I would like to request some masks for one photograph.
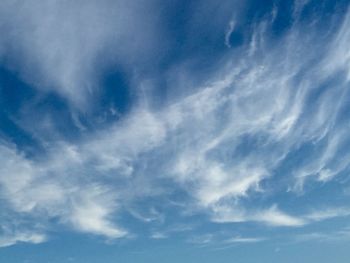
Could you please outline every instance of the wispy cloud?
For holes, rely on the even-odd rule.
[[[275,205],[269,208],[256,211],[247,211],[243,208],[239,208],[225,207],[221,206],[214,208],[214,212],[213,221],[221,223],[239,222],[252,221],[259,222],[267,225],[274,226],[299,227],[307,224],[307,221],[301,217],[297,216],[293,216],[288,214],[278,209]]]
[[[294,241],[297,242],[331,242],[348,241],[350,238],[350,232],[348,228],[346,228],[341,230],[328,232],[317,232],[305,233],[294,236]]]
[[[194,236],[188,239],[187,242],[196,245],[200,247],[211,247],[215,250],[220,250],[230,248],[233,246],[238,245],[247,245],[266,241],[267,239],[263,237],[248,237],[236,236],[230,237],[229,234],[217,233],[206,233],[208,234],[203,234]]]
[[[231,35],[234,31],[235,29],[235,22],[236,21],[232,20],[229,23],[229,24],[228,28],[225,34],[225,44],[229,49],[231,46],[230,39]]]
[[[224,242],[229,243],[252,243],[261,242],[267,239],[264,238],[254,237],[252,237],[254,238],[250,237],[251,238],[247,237],[235,237],[228,239]]]
[[[310,220],[315,221],[320,221],[335,218],[341,217],[345,217],[350,215],[350,209],[348,208],[343,208],[345,207],[341,208],[333,208],[323,209],[319,211],[314,211],[307,215],[305,217]]]
[[[19,151],[16,146],[2,141],[0,145],[0,174],[1,196],[9,205],[6,209],[21,216],[33,216],[43,221],[49,218],[59,218],[59,222],[78,231],[114,238],[126,236],[128,232],[117,220],[119,213],[127,211],[136,218],[149,223],[166,220],[156,210],[145,215],[137,211],[137,202],[155,196],[159,197],[159,202],[170,203],[172,191],[182,191],[186,199],[182,208],[196,214],[209,215],[210,220],[217,223],[244,222],[251,221],[271,226],[300,227],[311,223],[350,214],[346,209],[302,213],[283,207],[283,201],[262,197],[282,194],[296,196],[304,191],[306,182],[312,181],[316,186],[330,183],[349,167],[347,125],[338,118],[344,118],[349,78],[342,76],[348,69],[346,46],[349,30],[347,16],[338,32],[320,34],[320,21],[315,20],[305,33],[298,15],[306,2],[296,5],[293,25],[281,38],[270,40],[268,35],[275,20],[269,18],[252,25],[250,41],[238,49],[231,48],[217,67],[200,86],[190,79],[187,83],[194,83],[185,94],[179,93],[176,98],[165,101],[162,107],[153,107],[146,103],[140,103],[119,121],[108,124],[101,130],[88,133],[71,143],[60,139],[44,143],[44,153],[33,157]],[[5,25],[12,33],[22,29],[24,34],[14,34],[2,42],[17,43],[11,51],[22,55],[13,66],[33,82],[43,81],[45,88],[52,87],[78,108],[84,109],[89,96],[94,97],[95,74],[90,73],[100,52],[110,45],[118,47],[113,56],[127,60],[139,54],[138,46],[122,48],[124,41],[136,38],[135,43],[153,40],[153,27],[139,36],[137,28],[152,18],[139,17],[139,7],[124,3],[105,1],[101,5],[93,0],[83,6],[79,16],[73,15],[78,3],[54,2],[38,7],[25,2],[17,15],[11,2],[4,1],[1,8]],[[45,240],[42,235],[13,233],[3,244],[12,244],[22,241],[37,243]],[[212,235],[192,239],[192,243],[206,244],[212,241]],[[259,238],[231,238],[232,243],[259,242]],[[156,229],[150,237],[163,238],[172,233]],[[229,45],[228,39],[234,28],[233,22],[229,20],[225,43]],[[36,65],[34,79],[27,65]],[[34,15],[44,10],[50,13],[48,17]],[[58,23],[61,14],[68,18],[66,22]],[[324,45],[325,36],[332,40],[329,45]],[[106,17],[116,19],[111,27]],[[261,198],[262,202],[254,202],[253,198]],[[167,75],[177,75],[170,69]],[[97,35],[94,28],[102,28]],[[82,51],[81,43],[88,45]],[[152,96],[145,92],[144,97]],[[302,153],[303,158],[297,158]]]
[[[11,246],[17,243],[28,243],[37,244],[45,242],[48,238],[47,236],[42,229],[25,229],[22,227],[18,227],[12,220],[11,224],[10,222],[4,223],[6,222],[2,222],[0,229],[0,248],[2,247],[6,247]]]
[[[7,66],[15,70],[23,79],[39,89],[53,91],[67,98],[73,106],[85,111],[96,102],[95,98],[99,96],[100,75],[104,73],[101,69],[107,69],[112,65],[131,66],[131,62],[139,62],[146,59],[158,44],[158,35],[162,31],[156,29],[156,18],[152,12],[156,10],[155,1],[142,1],[137,4],[122,0],[118,1],[112,1],[108,0],[98,1],[93,0],[72,2],[62,1],[52,1],[42,4],[35,1],[17,2],[4,0],[0,5],[1,27],[2,32],[6,32],[0,40],[0,61],[12,61]]]
[[[45,235],[43,234],[29,233],[23,232],[25,233],[11,234],[8,236],[1,236],[0,241],[0,247],[5,247],[13,245],[19,242],[23,242],[28,243],[37,244],[45,242],[47,239]]]

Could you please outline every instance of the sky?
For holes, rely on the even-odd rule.
[[[350,255],[350,91],[350,2],[346,0],[134,0],[58,0],[38,1],[1,0],[0,9],[0,263],[121,263],[125,262],[264,263],[294,262],[323,263],[329,262],[348,263]]]

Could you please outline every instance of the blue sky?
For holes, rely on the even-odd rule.
[[[343,0],[253,0],[145,1],[80,0],[24,1],[1,0],[0,8],[0,262],[12,263],[73,262],[230,262],[241,263],[264,262],[328,262],[347,263],[349,258],[350,230],[350,146],[350,52],[348,46],[350,39],[350,20],[349,1]]]

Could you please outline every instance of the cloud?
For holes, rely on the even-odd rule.
[[[348,241],[350,238],[350,233],[349,228],[345,228],[338,230],[334,231],[322,232],[317,232],[305,233],[294,236],[294,241],[297,242],[331,242]]]
[[[194,244],[201,245],[205,245],[210,243],[213,242],[213,238],[216,237],[212,234],[203,234],[205,235],[201,235],[195,236],[189,239],[188,242]]]
[[[151,238],[154,239],[165,239],[169,237],[165,234],[160,232],[155,232],[151,234]]]
[[[1,236],[0,241],[0,247],[5,247],[14,245],[17,243],[22,242],[36,244],[42,243],[46,241],[47,239],[45,235],[36,233],[29,233],[23,232],[25,233],[18,233],[6,235]]]
[[[346,49],[346,44],[350,37],[349,25],[350,21],[350,16],[348,11],[344,19],[341,23],[339,30],[336,31],[336,34],[330,43],[329,48],[329,54],[325,57],[325,61],[322,72],[322,73],[329,77],[331,74],[335,74],[340,71],[341,72],[345,72],[347,77],[346,81],[350,80],[349,70],[350,66],[350,55],[348,49]]]
[[[106,192],[108,188],[101,185],[93,183],[83,184],[80,180],[78,176],[70,180],[68,179],[71,175],[67,172],[72,166],[67,160],[60,164],[70,166],[65,170],[58,170],[63,168],[57,166],[56,162],[62,160],[49,160],[53,163],[33,163],[17,152],[16,149],[6,147],[2,145],[1,151],[5,157],[1,158],[1,175],[0,179],[2,192],[2,197],[10,203],[13,211],[17,212],[19,217],[27,215],[33,217],[40,222],[45,223],[47,218],[58,217],[63,221],[81,231],[102,235],[109,237],[120,237],[127,233],[113,225],[107,218],[115,209],[115,203],[112,196]],[[26,236],[19,235],[19,241],[24,241]],[[27,238],[29,242],[32,239]]]
[[[218,223],[242,222],[251,221],[271,226],[298,227],[329,218],[347,215],[347,212],[335,210],[302,214],[284,208],[283,199],[274,199],[283,194],[293,196],[304,191],[306,183],[311,181],[316,186],[331,182],[349,168],[347,126],[338,118],[345,118],[348,79],[341,76],[348,70],[347,60],[338,61],[339,54],[324,43],[317,19],[306,33],[302,23],[295,18],[293,25],[281,38],[271,40],[268,35],[274,21],[269,18],[252,25],[251,41],[238,50],[230,49],[215,70],[208,75],[206,81],[200,85],[191,79],[179,81],[174,76],[173,83],[192,83],[185,93],[180,92],[159,107],[140,103],[118,121],[106,124],[103,129],[86,133],[78,139],[68,142],[60,138],[45,142],[43,152],[33,157],[19,151],[16,146],[5,142],[0,143],[0,181],[2,198],[8,203],[6,208],[18,216],[32,217],[46,224],[47,219],[58,218],[60,223],[79,231],[114,238],[125,236],[129,233],[117,220],[119,214],[126,211],[146,222],[152,223],[158,215],[145,216],[137,210],[137,203],[155,197],[166,206],[176,190],[184,194],[182,209],[208,216],[211,221]],[[115,56],[126,60],[140,52],[137,45],[124,49],[120,47],[136,37],[135,43],[151,38],[152,28],[142,34],[138,28],[151,18],[139,17],[139,7],[121,2],[104,1],[102,5],[92,0],[84,5],[62,1],[31,7],[30,2],[22,3],[17,15],[14,11],[14,5],[5,0],[1,5],[4,15],[2,26],[13,32],[5,41],[18,43],[10,51],[21,55],[13,66],[32,82],[41,82],[44,89],[51,87],[78,108],[84,108],[89,96],[94,97],[95,72],[90,74],[101,51],[107,46],[116,46]],[[346,17],[339,33],[326,35],[344,48],[348,19]],[[12,240],[36,242],[34,237],[14,234]],[[192,241],[201,244],[211,242],[212,236],[208,235]],[[156,230],[152,238],[164,237],[167,233]],[[172,69],[181,70],[181,65],[170,69],[167,75],[178,76]],[[36,75],[29,77],[31,64],[35,67]],[[249,242],[249,238],[236,238],[236,242]],[[39,16],[44,10],[49,16]],[[59,20],[62,14],[67,21]],[[0,40],[1,50],[5,46]]]
[[[220,250],[229,248],[235,245],[246,245],[261,242],[268,240],[267,239],[263,237],[254,237],[230,236],[230,234],[226,232],[225,233],[221,232],[214,232],[212,233],[201,234],[194,236],[193,236],[186,241],[189,243],[194,244],[198,246],[204,247],[208,247],[210,246],[214,248],[214,250]]]
[[[311,222],[302,215],[293,216],[281,211],[275,206],[266,209],[257,207],[247,208],[237,204],[254,193],[263,195],[265,191],[273,191],[273,189],[265,189],[260,186],[281,176],[288,182],[295,185],[294,190],[302,191],[305,181],[314,177],[318,182],[328,182],[348,168],[348,158],[336,158],[340,152],[346,152],[343,147],[348,143],[345,126],[337,122],[345,106],[346,82],[340,77],[333,88],[323,89],[329,80],[329,75],[320,74],[324,68],[326,58],[335,56],[327,49],[317,44],[318,39],[321,44],[323,39],[318,33],[319,20],[313,20],[313,26],[307,37],[301,29],[302,23],[296,20],[290,30],[276,43],[269,42],[266,35],[272,22],[267,20],[254,27],[253,37],[250,47],[254,46],[254,53],[251,48],[244,53],[232,52],[225,65],[214,74],[209,84],[199,88],[195,88],[193,94],[170,104],[163,114],[169,128],[168,138],[176,137],[172,151],[174,162],[169,168],[172,175],[194,198],[199,206],[213,214],[214,221],[226,221],[217,217],[218,208],[228,209],[230,221],[237,222],[248,220],[262,222],[275,226],[302,226]],[[278,175],[274,172],[294,158],[302,146],[314,148],[306,162],[295,163],[294,167],[284,175]],[[306,3],[301,3],[298,8],[299,12]],[[171,139],[169,144],[163,147],[173,147]],[[287,183],[286,191],[291,188]],[[317,103],[309,104],[316,99]]]
[[[256,218],[260,221],[261,219],[261,221],[273,226],[292,226],[290,227],[298,226],[302,226],[306,224],[305,220],[295,217],[292,216],[282,212],[277,209],[275,205],[269,209],[264,211],[259,212],[256,216]]]
[[[140,154],[148,151],[164,141],[164,128],[162,123],[149,112],[143,111],[135,111],[133,115],[122,124],[112,126],[109,130],[100,132],[76,144],[70,144],[66,142],[56,142],[46,148],[45,156],[39,157],[35,160],[31,160],[12,145],[4,142],[0,146],[0,181],[2,197],[10,204],[10,210],[26,215],[31,215],[43,222],[52,217],[59,218],[61,223],[71,226],[78,231],[100,235],[110,238],[117,238],[127,235],[127,231],[115,224],[113,216],[118,210],[120,203],[138,196],[142,196],[153,190],[147,188],[145,184],[138,185],[140,191],[131,191],[127,186],[134,172],[134,162]],[[141,124],[143,129],[138,129]]]
[[[255,237],[251,238],[253,237],[232,237],[234,238],[230,238],[226,240],[226,243],[254,243],[261,242],[267,239],[263,238]]]
[[[110,196],[109,195],[105,196],[104,189],[99,186],[93,186],[84,189],[84,191],[77,199],[73,201],[73,206],[72,213],[69,217],[69,221],[71,222],[74,227],[83,232],[92,233],[105,236],[109,238],[118,238],[126,235],[127,232],[114,226],[108,219],[108,217],[114,209],[114,204],[113,200],[109,200]]]
[[[217,205],[216,207],[212,208],[214,213],[212,219],[214,222],[223,223],[242,222],[249,221],[254,221],[271,226],[278,227],[300,227],[317,222],[324,221],[330,219],[349,216],[349,209],[345,207],[323,207],[318,210],[308,211],[307,213],[294,216],[280,210],[277,205],[273,205],[269,208],[261,209],[256,211],[252,210],[246,211],[244,208],[235,206],[227,206]]]
[[[231,47],[230,38],[231,34],[234,32],[235,28],[235,21],[233,20],[232,19],[229,23],[228,29],[227,30],[225,34],[225,45],[229,48]]]
[[[6,211],[6,209],[2,208],[5,213],[1,214],[0,235],[0,248],[5,247],[12,246],[18,243],[24,243],[39,244],[47,241],[48,239],[46,232],[45,226],[37,221],[32,221],[28,218],[21,218],[17,215],[10,211]]]
[[[85,1],[51,1],[44,3],[33,1],[22,2],[5,0],[0,3],[1,28],[2,36],[0,43],[0,61],[19,74],[21,78],[36,88],[46,91],[53,91],[67,99],[72,106],[85,111],[97,101],[93,100],[100,95],[100,75],[112,65],[132,66],[132,62],[139,62],[140,66],[144,60],[149,58],[150,54],[157,46],[158,35],[161,31],[156,28],[156,17],[152,12],[157,10],[154,1],[142,1],[135,4],[128,1],[112,1],[108,0],[98,1],[93,0]]]
[[[253,209],[246,211],[246,209],[240,207],[226,206],[218,206],[213,209],[214,213],[212,219],[215,222],[222,223],[243,222],[250,221],[257,222],[271,226],[278,227],[298,227],[306,225],[308,222],[304,219],[302,217],[290,215],[278,209],[276,205],[274,205],[267,209],[263,209],[255,211]]]
[[[195,225],[190,224],[186,223],[188,224],[178,224],[160,227],[159,226],[151,231],[150,238],[155,239],[162,239],[169,238],[174,235],[181,233],[187,233],[192,232],[196,229]]]
[[[347,208],[342,207],[340,208],[330,208],[324,209],[317,211],[312,212],[305,216],[308,219],[314,221],[320,221],[334,218],[341,217],[345,217],[350,215],[350,210]]]

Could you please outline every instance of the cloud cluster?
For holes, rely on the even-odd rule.
[[[98,1],[93,0],[85,1],[60,1],[54,0],[43,3],[35,1],[9,1],[5,0],[0,3],[0,29],[3,36],[0,41],[0,60],[8,67],[15,71],[23,79],[37,88],[43,90],[53,91],[67,99],[73,107],[83,110],[87,110],[89,105],[95,103],[94,98],[99,95],[98,85],[102,74],[112,66],[130,67],[150,58],[151,52],[157,49],[158,35],[162,31],[156,29],[156,19],[154,5],[156,1],[141,1],[134,3],[127,1],[112,1],[108,0]]]
[[[214,222],[220,223],[253,221],[272,226],[285,226],[294,227],[349,214],[346,209],[330,209],[323,213],[305,210],[301,213],[287,211],[274,199],[258,203],[250,200],[281,194],[300,195],[305,191],[305,184],[310,181],[323,185],[348,170],[349,160],[346,107],[348,76],[347,41],[350,35],[348,15],[337,33],[330,30],[320,34],[321,20],[314,20],[306,33],[303,24],[296,19],[290,29],[281,39],[269,40],[269,33],[278,12],[275,8],[270,17],[252,26],[252,35],[243,47],[228,50],[216,71],[211,73],[204,85],[191,87],[190,91],[164,103],[162,107],[154,108],[141,104],[121,120],[100,131],[96,131],[74,142],[56,141],[45,145],[45,154],[32,158],[19,151],[14,145],[4,142],[0,144],[0,177],[1,197],[6,203],[6,209],[19,218],[34,218],[45,224],[51,217],[79,231],[115,238],[125,236],[129,233],[117,223],[117,214],[129,205],[155,195],[159,201],[169,202],[172,193],[162,183],[170,183],[173,188],[187,194],[183,210],[207,215]],[[17,43],[10,52],[20,52],[21,56],[13,66],[33,81],[42,83],[45,88],[52,87],[74,104],[83,107],[87,97],[93,94],[95,80],[89,75],[95,68],[99,54],[109,47],[116,47],[116,56],[138,56],[138,47],[119,48],[133,39],[149,39],[148,30],[137,37],[134,32],[148,19],[137,15],[146,13],[123,2],[102,4],[92,1],[80,8],[79,2],[53,1],[39,7],[30,2],[21,3],[18,15],[13,13],[14,4],[4,0],[0,5],[3,28],[10,28],[11,35],[0,44],[3,53],[5,46]],[[3,246],[21,242],[39,243],[45,240],[42,229],[33,227],[22,234],[15,233],[0,242]],[[230,242],[259,242],[260,238],[234,238]],[[223,27],[223,44],[229,45],[225,31]],[[228,23],[228,35],[234,28],[231,19]],[[20,30],[12,27],[16,24],[27,24]],[[295,15],[303,8],[300,0]],[[51,15],[39,16],[37,12],[44,11]],[[164,238],[161,233],[155,233],[153,238]],[[33,77],[29,68],[33,68],[38,75]],[[106,18],[114,17],[116,23],[110,23]],[[324,39],[333,39],[329,45],[325,44]],[[66,21],[61,21],[60,16],[68,17]],[[138,17],[136,22],[131,16]]]

